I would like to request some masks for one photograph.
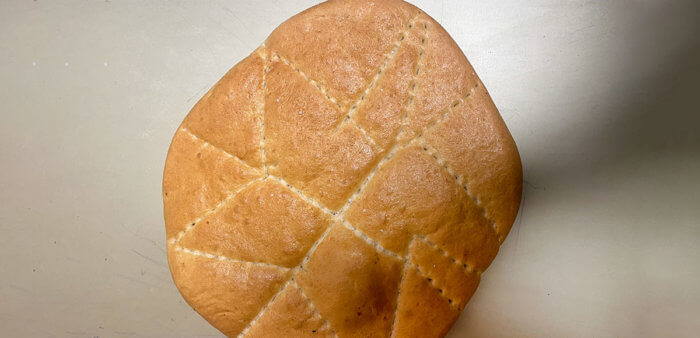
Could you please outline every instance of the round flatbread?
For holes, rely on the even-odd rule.
[[[383,1],[328,1],[298,14],[279,26],[259,48],[235,66],[198,102],[175,133],[166,162],[163,183],[168,258],[173,278],[184,299],[213,326],[230,336],[329,336],[424,337],[445,335],[467,303],[514,221],[521,199],[522,173],[517,147],[483,85],[458,46],[438,23],[415,7],[399,0]]]

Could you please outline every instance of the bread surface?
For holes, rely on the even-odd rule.
[[[521,198],[522,170],[516,146],[484,86],[457,45],[437,22],[415,7],[398,0],[328,1],[298,14],[279,26],[259,48],[231,69],[194,107],[175,133],[166,162],[163,183],[168,259],[173,278],[184,299],[211,324],[228,336],[279,337],[299,336],[426,337],[445,335],[476,290],[482,272],[490,265],[515,218]]]

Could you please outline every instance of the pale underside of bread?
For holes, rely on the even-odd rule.
[[[522,173],[518,151],[491,98],[458,46],[436,21],[416,8],[399,0],[379,1],[328,1],[296,15],[278,27],[263,45],[229,71],[192,109],[174,136],[165,165],[163,188],[169,263],[174,280],[186,301],[214,326],[229,336],[273,337],[278,336],[441,336],[446,334],[476,289],[482,272],[490,265],[513,222],[520,204]]]

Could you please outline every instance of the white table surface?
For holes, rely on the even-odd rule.
[[[562,1],[558,0],[455,1],[414,1],[445,26],[465,52],[490,91],[520,149],[525,169],[525,188],[522,212],[477,292],[452,331],[451,337],[562,336],[697,336],[700,332],[700,117],[700,2],[695,0]],[[0,11],[0,337],[30,337],[215,336],[219,334],[185,304],[173,284],[165,262],[161,192],[162,169],[172,133],[194,103],[228,69],[255,48],[278,24],[316,1],[39,1],[1,0]]]

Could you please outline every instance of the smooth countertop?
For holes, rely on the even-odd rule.
[[[555,0],[455,1],[413,1],[445,26],[465,52],[492,95],[518,145],[524,163],[525,187],[521,213],[492,266],[485,273],[480,287],[449,336],[453,337],[566,336],[696,336],[700,330],[700,89],[700,2],[691,0],[563,1]],[[83,1],[8,0],[0,2],[0,330],[7,337],[172,337],[215,336],[219,334],[185,304],[171,280],[166,261],[161,192],[162,170],[171,135],[190,108],[227,70],[258,46],[278,24],[316,1]]]

